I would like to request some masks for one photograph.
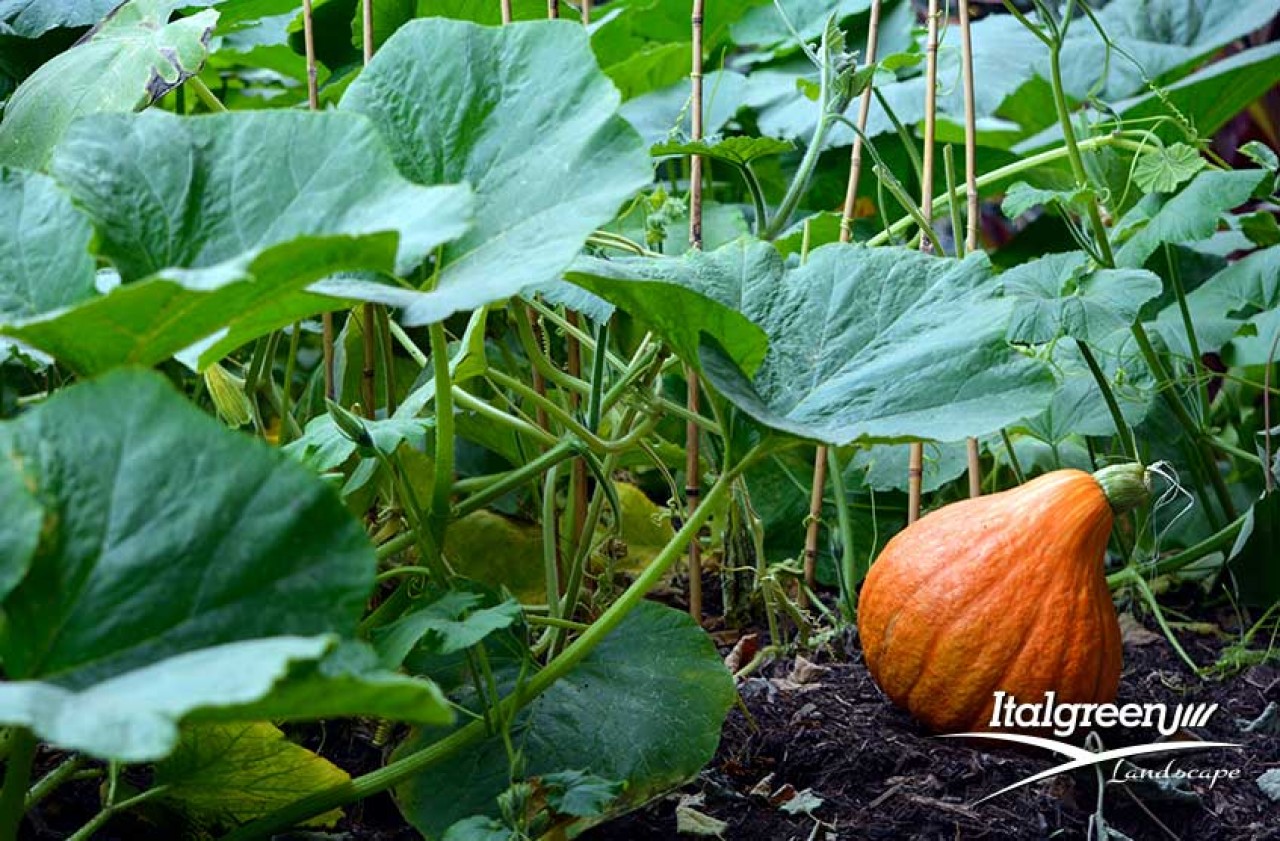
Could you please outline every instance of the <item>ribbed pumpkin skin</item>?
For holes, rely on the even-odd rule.
[[[1043,702],[1045,691],[1056,691],[1056,702],[1109,702],[1115,698],[1121,670],[1120,628],[1102,567],[1113,518],[1108,500],[1094,477],[1079,470],[1058,470],[1003,493],[957,502],[930,513],[893,537],[872,567],[860,594],[857,619],[866,662],[874,679],[891,699],[935,732],[988,730],[997,689],[1015,695],[1020,702]]]

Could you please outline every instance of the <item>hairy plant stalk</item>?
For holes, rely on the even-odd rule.
[[[968,254],[977,250],[980,219],[979,197],[977,188],[976,139],[976,108],[971,27],[968,0],[958,0],[962,49],[962,76],[965,129],[965,188],[967,203],[967,218],[964,253]],[[968,468],[969,496],[975,498],[981,495],[981,466],[979,446],[976,438],[968,437],[966,444]]]
[[[828,447],[819,444],[815,452],[809,512],[807,519],[803,559],[805,584],[811,589],[816,586],[816,564],[822,509],[828,462]],[[850,166],[840,223],[840,242],[849,243],[852,239],[852,227],[861,172],[865,129],[868,121],[874,85],[868,84],[861,96],[850,160]],[[876,62],[880,13],[882,4],[881,0],[873,0],[870,12],[864,64],[870,65]]]
[[[926,83],[923,155],[922,160],[921,211],[925,225],[931,224],[933,209],[933,193],[936,123],[936,102],[938,35],[940,13],[938,0],[929,0],[928,9],[926,52]],[[923,443],[917,442],[909,445],[908,483],[908,523],[914,523],[920,515],[922,487]],[[919,249],[925,253],[933,253],[932,237],[922,235]]]
[[[691,19],[691,138],[695,143],[703,138],[703,124],[702,45],[704,0],[693,0]],[[686,460],[685,469],[686,519],[692,519],[699,505],[700,493],[700,427],[690,418],[686,423]],[[702,249],[702,157],[692,154],[690,161],[689,228],[690,248]],[[690,615],[701,624],[703,608],[701,550],[699,541],[695,538],[689,544],[688,565],[689,585],[688,598]],[[684,371],[687,384],[686,410],[694,417],[700,413],[699,384],[697,372],[687,364]]]

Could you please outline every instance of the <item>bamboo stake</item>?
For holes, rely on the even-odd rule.
[[[374,304],[365,302],[362,307],[363,362],[361,388],[361,397],[366,417],[372,419],[376,414],[376,402],[375,385],[377,360],[376,335],[377,326]],[[372,13],[372,0],[362,0],[362,33],[363,61],[366,66],[371,61],[373,52]]]
[[[304,48],[306,60],[309,110],[317,111],[319,107],[318,100],[317,67],[314,39],[312,0],[302,0],[304,40]],[[332,400],[336,399],[335,384],[335,335],[333,312],[324,312],[322,316],[322,331],[324,392],[327,399]]]
[[[809,591],[816,588],[816,564],[822,507],[827,474],[828,448],[819,444],[815,454],[809,513],[806,525],[806,534],[803,557],[805,582]],[[868,120],[873,91],[869,83],[862,94],[856,124],[858,131],[854,136],[845,198],[840,221],[840,242],[849,243],[852,239],[852,223],[856,206],[856,195],[862,167],[863,137]],[[870,10],[864,63],[868,66],[876,62],[881,0],[873,0]],[[801,587],[800,599],[802,606],[807,600],[807,591]],[[842,477],[835,477],[835,481],[842,481]]]
[[[503,25],[511,23],[512,17],[512,9],[511,0],[500,0],[501,21]]]
[[[581,11],[580,9],[581,20],[584,26],[591,24],[591,14],[592,0],[581,0]]]
[[[962,48],[962,65],[965,135],[965,174],[967,209],[966,240],[965,254],[973,253],[978,247],[978,233],[980,218],[979,200],[976,182],[976,121],[975,86],[969,4],[969,0],[958,0]],[[981,495],[981,471],[980,454],[977,439],[969,436],[967,443],[969,494],[972,499]]]
[[[548,0],[548,19],[556,19],[560,18],[558,4],[558,0]]]
[[[702,74],[702,48],[704,0],[693,0],[691,18],[691,139],[695,142],[701,139],[703,131]],[[686,424],[686,517],[691,519],[697,509],[701,493],[700,485],[699,426],[691,418]],[[690,178],[689,235],[691,248],[700,250],[702,246],[702,158],[693,154],[690,164]],[[689,612],[696,622],[702,622],[702,568],[699,542],[696,535],[689,545]],[[691,416],[696,417],[700,412],[699,385],[697,374],[691,366],[685,365],[687,388],[686,408]]]
[[[938,33],[940,12],[938,0],[929,0],[928,9],[926,55],[925,134],[924,140],[920,210],[926,223],[931,223],[933,208],[934,147],[936,131],[936,100]],[[918,442],[910,444],[908,474],[908,524],[919,518],[921,503],[923,444]],[[924,253],[932,253],[932,242],[928,236],[921,236],[920,250]]]
[[[373,38],[373,0],[362,0],[362,22],[363,62],[367,65],[372,59],[374,47]]]

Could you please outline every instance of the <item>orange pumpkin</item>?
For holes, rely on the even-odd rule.
[[[1102,566],[1115,512],[1135,507],[1150,497],[1148,475],[1142,465],[1126,464],[1105,468],[1092,475],[1078,470],[1056,470],[1005,492],[949,504],[928,514],[891,539],[870,570],[860,594],[857,621],[866,663],[874,679],[890,698],[935,732],[988,730],[997,689],[1017,697],[1019,703],[1041,703],[1052,689],[1059,703],[1109,702],[1115,698],[1121,670],[1121,632]]]

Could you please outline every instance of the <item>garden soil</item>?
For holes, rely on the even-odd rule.
[[[584,833],[581,841],[666,841],[719,837],[728,841],[843,841],[857,839],[987,839],[1086,839],[1099,802],[1097,771],[1090,769],[1055,776],[978,804],[979,799],[1063,761],[1047,752],[932,737],[886,700],[867,674],[853,631],[812,661],[776,661],[739,684],[744,706],[730,711],[716,757],[695,781],[642,809]],[[1280,803],[1269,800],[1256,781],[1266,771],[1280,768],[1280,710],[1273,709],[1269,727],[1243,730],[1280,699],[1280,666],[1252,665],[1221,681],[1196,678],[1155,629],[1135,622],[1126,630],[1125,667],[1118,702],[1218,703],[1219,709],[1204,727],[1177,737],[1240,743],[1242,748],[1183,754],[1178,767],[1240,769],[1239,779],[1168,790],[1149,785],[1107,785],[1101,811],[1115,841],[1280,841]],[[405,825],[385,793],[355,805],[335,830],[287,836],[322,841],[407,841],[420,837]],[[371,725],[340,725],[302,729],[303,742],[355,775],[379,766],[382,752],[371,746]],[[24,839],[62,839],[97,810],[97,784],[79,783],[76,797],[51,799],[24,828]],[[123,815],[94,837],[100,841],[179,840],[181,834]],[[1181,632],[1181,642],[1198,664],[1216,662],[1228,634]],[[1107,732],[1106,748],[1151,741],[1149,732]],[[739,633],[720,630],[716,635],[726,653]],[[1232,627],[1226,612],[1201,626]],[[1169,758],[1154,757],[1141,764],[1163,768]],[[58,757],[46,754],[41,763],[47,769]],[[704,836],[677,832],[699,826]]]

